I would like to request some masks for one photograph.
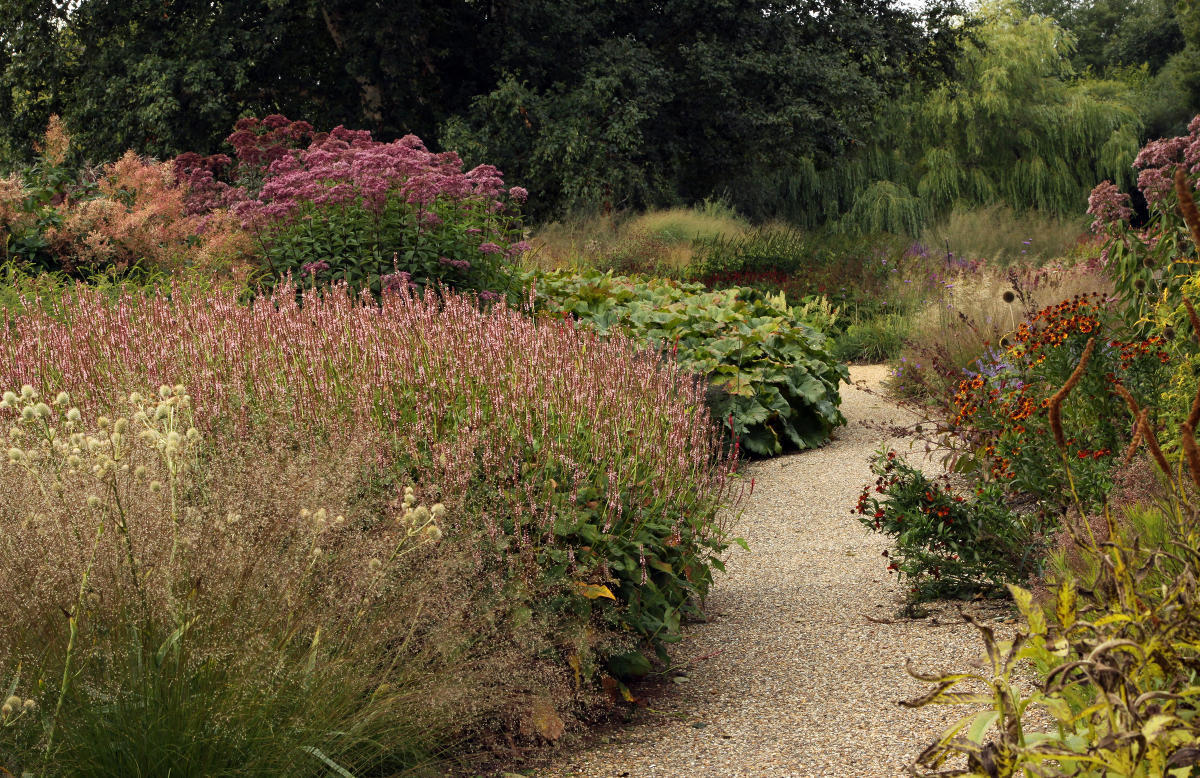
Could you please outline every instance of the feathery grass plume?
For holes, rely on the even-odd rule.
[[[1186,171],[1182,165],[1175,169],[1174,180],[1175,191],[1179,201],[1179,210],[1189,228],[1194,245],[1200,250],[1200,213],[1197,209],[1191,192],[1191,188],[1187,181]]]
[[[1061,405],[1063,401],[1081,378],[1095,346],[1095,338],[1089,338],[1077,366],[1066,382],[1049,400],[1049,420],[1056,444],[1061,450],[1066,451],[1066,441],[1061,422]]]

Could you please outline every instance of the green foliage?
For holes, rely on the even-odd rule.
[[[810,224],[831,220],[852,231],[890,230],[915,235],[929,221],[955,208],[1003,203],[1019,212],[1031,209],[1057,214],[1078,214],[1094,181],[1105,177],[1128,184],[1141,126],[1130,87],[1120,82],[1077,77],[1069,60],[1075,45],[1070,35],[1048,18],[1023,14],[1012,3],[997,2],[984,5],[972,20],[971,31],[956,64],[958,77],[927,89],[914,88],[886,108],[868,141],[837,164],[791,167],[778,178],[780,196],[789,204],[789,217]],[[820,211],[808,207],[813,201],[823,204]]]
[[[854,204],[846,218],[854,229],[865,233],[882,232],[916,235],[925,220],[925,213],[928,206],[946,198],[943,193],[923,191],[920,200],[906,186],[889,181],[877,181],[870,185],[855,198]],[[921,190],[927,190],[928,178],[923,178],[918,185]]]
[[[22,160],[51,113],[59,113],[76,134],[84,158],[110,160],[129,148],[164,159],[184,151],[217,152],[223,131],[241,116],[279,113],[306,117],[316,125],[366,127],[385,140],[413,133],[501,167],[511,181],[539,194],[531,210],[539,216],[576,206],[594,208],[692,203],[727,192],[732,202],[770,211],[772,197],[761,185],[763,176],[801,156],[836,158],[873,123],[872,106],[913,80],[930,80],[944,69],[954,50],[957,33],[946,24],[951,4],[935,3],[920,15],[888,0],[836,4],[694,0],[646,6],[565,0],[518,0],[499,7],[463,0],[431,0],[379,5],[340,0],[253,0],[211,8],[184,2],[5,0],[0,6],[0,154]]]
[[[164,159],[184,151],[217,152],[225,132],[240,116],[279,113],[304,116],[319,125],[366,127],[394,138],[410,132],[432,137],[438,125],[494,79],[483,43],[490,42],[484,11],[467,2],[432,0],[375,6],[342,0],[285,3],[259,0],[210,7],[181,1],[114,4],[97,0],[66,4],[52,0],[10,0],[0,5],[0,108],[7,121],[0,131],[0,148],[22,162],[52,113],[60,114],[77,136],[83,159],[112,160],[129,148]]]
[[[504,242],[505,247],[520,236],[518,219],[443,197],[418,209],[402,195],[392,194],[378,212],[360,203],[343,203],[335,207],[305,204],[291,221],[263,229],[260,236],[266,245],[265,257],[275,281],[288,274],[306,283],[346,282],[354,289],[369,290],[377,296],[392,278],[394,287],[403,287],[410,283],[421,289],[440,285],[461,290],[507,291],[509,276],[507,258],[502,247],[490,254],[479,251],[481,235]],[[428,214],[436,218],[436,224],[421,222]]]
[[[955,36],[947,27],[942,5],[932,6],[924,17],[878,0],[852,4],[723,3],[692,1],[643,7],[539,0],[514,4],[495,34],[501,40],[497,82],[446,124],[439,140],[478,161],[494,161],[513,179],[546,196],[542,203],[608,209],[685,202],[723,194],[741,211],[757,216],[774,212],[774,197],[763,184],[780,167],[792,167],[799,157],[836,158],[875,121],[871,106],[913,79],[923,80],[941,69],[953,49]],[[551,57],[542,41],[559,41]]]
[[[554,272],[531,276],[539,308],[572,315],[601,332],[622,331],[675,357],[687,369],[705,377],[710,387],[709,404],[714,418],[725,422],[725,429],[744,450],[756,456],[775,456],[787,450],[812,448],[824,444],[835,427],[846,422],[837,407],[839,382],[848,381],[848,370],[833,358],[827,337],[794,318],[791,311],[771,304],[758,292],[736,288],[710,292],[701,285],[615,276],[594,271],[578,273]]]
[[[893,313],[875,316],[851,323],[836,338],[833,350],[836,357],[840,360],[848,362],[873,363],[890,361],[899,356],[911,326],[911,319],[910,315]]]
[[[967,756],[967,776],[1013,776],[1028,775],[1138,778],[1191,776],[1200,761],[1198,718],[1200,626],[1200,594],[1196,583],[1200,567],[1200,543],[1194,506],[1174,498],[1167,504],[1144,509],[1157,514],[1152,523],[1167,536],[1160,540],[1121,529],[1106,510],[1107,539],[1079,526],[1071,530],[1074,543],[1091,563],[1092,576],[1079,582],[1067,576],[1056,584],[1051,602],[1036,604],[1028,590],[1010,587],[1025,622],[1012,641],[998,641],[990,628],[977,624],[987,653],[984,671],[915,676],[936,686],[926,694],[903,704],[913,708],[929,705],[985,705],[983,711],[965,716],[917,758],[917,767],[936,769],[952,758]],[[1020,680],[1019,666],[1031,662],[1043,680],[1030,692]],[[1053,718],[1052,729],[1033,722],[1033,711],[1047,711]],[[957,688],[972,683],[969,693]]]
[[[956,494],[947,477],[933,480],[892,451],[884,449],[872,460],[872,470],[878,477],[873,487],[865,486],[855,509],[865,527],[894,538],[895,547],[884,555],[890,558],[888,570],[897,572],[909,587],[912,602],[950,596],[968,596],[975,592],[996,593],[1007,583],[1023,579],[1038,565],[1037,526],[1006,507],[1003,488],[994,483],[983,486],[970,498]]]
[[[1076,39],[1077,45],[1072,54],[1072,63],[1076,71],[1102,73],[1112,70],[1145,65],[1149,74],[1158,74],[1186,44],[1176,4],[1163,0],[1092,0],[1080,3],[1072,3],[1061,0],[1021,0],[1020,5],[1026,12],[1052,18]]]

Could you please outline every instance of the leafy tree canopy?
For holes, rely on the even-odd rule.
[[[1200,29],[1196,0],[1020,0],[1021,8],[1027,12],[1053,18],[1077,40],[1072,62],[1077,72],[1122,79],[1134,89],[1139,112],[1145,121],[1145,136],[1151,138],[1184,134],[1187,121],[1200,110]]]
[[[824,170],[814,163],[781,181],[781,197],[794,205],[793,218],[810,222],[840,219],[858,229],[915,233],[920,225],[954,207],[1004,203],[1018,210],[1033,209],[1067,214],[1082,213],[1090,187],[1103,178],[1127,184],[1142,127],[1131,88],[1125,82],[1077,77],[1071,62],[1075,39],[1050,18],[1024,13],[1014,3],[1001,1],[983,6],[976,15],[973,39],[966,41],[957,64],[958,78],[927,90],[913,90],[886,108],[873,140],[859,152]],[[815,201],[824,207],[817,213],[805,206]]]
[[[529,187],[543,212],[561,206],[635,205],[702,198],[728,186],[734,202],[752,202],[763,174],[803,159],[832,160],[868,131],[878,104],[911,81],[936,79],[953,59],[958,33],[946,24],[955,7],[939,3],[921,15],[892,5],[892,0],[805,0],[798,2],[719,0],[408,0],[402,3],[305,0],[0,0],[0,153],[13,161],[26,157],[51,113],[61,114],[82,154],[94,162],[115,158],[127,148],[163,157],[185,151],[214,152],[239,115],[281,113],[327,128],[338,124],[369,129],[384,139],[411,132],[502,167],[509,181]]]

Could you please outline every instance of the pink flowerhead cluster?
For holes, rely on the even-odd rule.
[[[235,124],[234,131],[226,140],[233,146],[240,164],[248,166],[263,166],[282,158],[295,149],[325,136],[314,132],[309,122],[293,121],[275,113],[260,120],[251,116],[241,119]]]
[[[528,241],[522,240],[511,245],[506,253],[509,258],[515,257],[530,251],[532,247]]]
[[[219,209],[232,207],[246,200],[247,196],[244,190],[219,180],[221,174],[232,167],[232,159],[224,154],[212,155],[205,157],[192,151],[177,156],[172,162],[176,183],[183,186],[186,190],[185,203],[188,215],[206,215]]]
[[[86,416],[112,413],[111,399],[135,389],[180,383],[188,386],[200,430],[211,437],[219,429],[242,439],[267,417],[318,437],[336,432],[337,439],[374,439],[381,431],[397,448],[379,458],[398,455],[419,466],[416,483],[437,484],[445,503],[460,505],[489,494],[488,514],[506,519],[518,548],[550,538],[562,505],[546,497],[543,477],[526,482],[537,489],[511,488],[514,461],[555,477],[564,496],[609,474],[611,519],[618,522],[623,503],[670,518],[723,490],[729,469],[705,406],[705,386],[677,364],[620,335],[602,339],[565,321],[547,325],[503,304],[495,293],[480,293],[479,300],[499,302],[483,312],[472,295],[411,295],[406,290],[407,272],[385,275],[383,299],[354,298],[344,285],[307,293],[286,282],[244,306],[231,289],[197,293],[178,287],[169,295],[123,293],[116,299],[87,287],[49,299],[22,295],[18,309],[0,314],[8,349],[0,365],[0,387],[37,386],[48,397],[63,389]]]
[[[470,261],[461,259],[452,259],[444,256],[439,258],[439,263],[457,270],[463,271],[468,270],[471,266]]]
[[[1171,198],[1174,191],[1174,176],[1176,167],[1181,166],[1190,174],[1200,173],[1200,116],[1196,116],[1188,125],[1188,135],[1151,141],[1140,151],[1135,160],[1134,167],[1140,170],[1137,185],[1149,204],[1153,206]]]
[[[220,174],[233,168],[232,158],[224,155],[201,156],[190,152],[174,159],[177,180],[188,185],[190,212],[202,213],[217,207],[234,207],[248,224],[285,221],[305,204],[320,206],[354,202],[378,213],[393,194],[420,208],[420,223],[427,226],[442,224],[442,216],[424,208],[441,199],[477,202],[481,210],[503,210],[504,183],[499,169],[486,164],[464,172],[460,158],[455,152],[431,153],[417,136],[409,135],[388,144],[373,140],[369,131],[353,130],[340,126],[327,133],[315,132],[308,122],[290,120],[276,113],[261,120],[249,116],[238,121],[227,141],[235,148],[236,174],[246,181],[261,177],[261,187],[255,194],[220,180]],[[515,202],[522,202],[529,193],[518,186],[507,191]]]
[[[1087,213],[1095,218],[1090,228],[1095,232],[1100,232],[1108,225],[1126,221],[1132,216],[1133,211],[1130,205],[1130,198],[1109,181],[1105,180],[1095,187],[1089,196]]]
[[[485,242],[479,246],[479,252],[486,254],[498,254],[503,253],[504,249],[500,246],[493,242]]]
[[[398,271],[380,277],[381,287],[383,291],[392,292],[403,292],[409,288],[411,281],[411,274],[405,271]]]
[[[434,226],[442,222],[442,216],[425,209],[440,199],[489,203],[502,192],[503,182],[496,168],[486,164],[463,173],[461,160],[455,152],[432,153],[416,136],[410,135],[388,144],[372,140],[369,132],[349,130],[339,126],[324,137],[319,136],[304,150],[280,155],[268,164],[262,187],[257,196],[239,205],[238,212],[249,222],[277,222],[290,220],[301,207],[349,203],[357,204],[380,214],[390,197],[397,196],[420,209],[419,219],[423,225]]]

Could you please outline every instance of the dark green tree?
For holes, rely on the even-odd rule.
[[[116,158],[127,148],[165,157],[186,150],[215,152],[239,115],[281,113],[325,127],[343,124],[392,135],[414,132],[430,135],[438,123],[477,92],[473,4],[463,0],[365,4],[348,0],[81,0],[0,0],[0,149],[24,159],[52,113],[61,115],[74,135],[75,148],[94,161]]]
[[[929,12],[925,18],[881,0],[742,3],[729,0],[670,0],[655,3],[527,0],[498,4],[488,22],[497,50],[498,83],[443,128],[442,143],[498,164],[513,178],[553,202],[567,207],[632,207],[675,201],[693,202],[716,193],[753,215],[766,215],[774,207],[762,185],[763,178],[812,158],[832,161],[869,130],[879,103],[910,81],[940,74],[951,59],[956,35],[945,26],[945,7]]]
[[[51,112],[63,116],[80,156],[93,162],[114,158],[128,148],[162,157],[185,151],[215,152],[238,116],[281,113],[326,129],[338,124],[371,130],[384,139],[408,133],[461,150],[471,161],[497,163],[511,181],[533,191],[532,209],[543,214],[562,207],[619,207],[695,200],[722,193],[751,213],[766,214],[773,208],[763,178],[812,159],[830,163],[868,133],[880,103],[914,80],[934,78],[953,58],[957,34],[944,23],[952,6],[936,5],[922,17],[887,0],[759,0],[411,0],[401,3],[348,0],[0,0],[0,151],[12,163],[27,159]]]

